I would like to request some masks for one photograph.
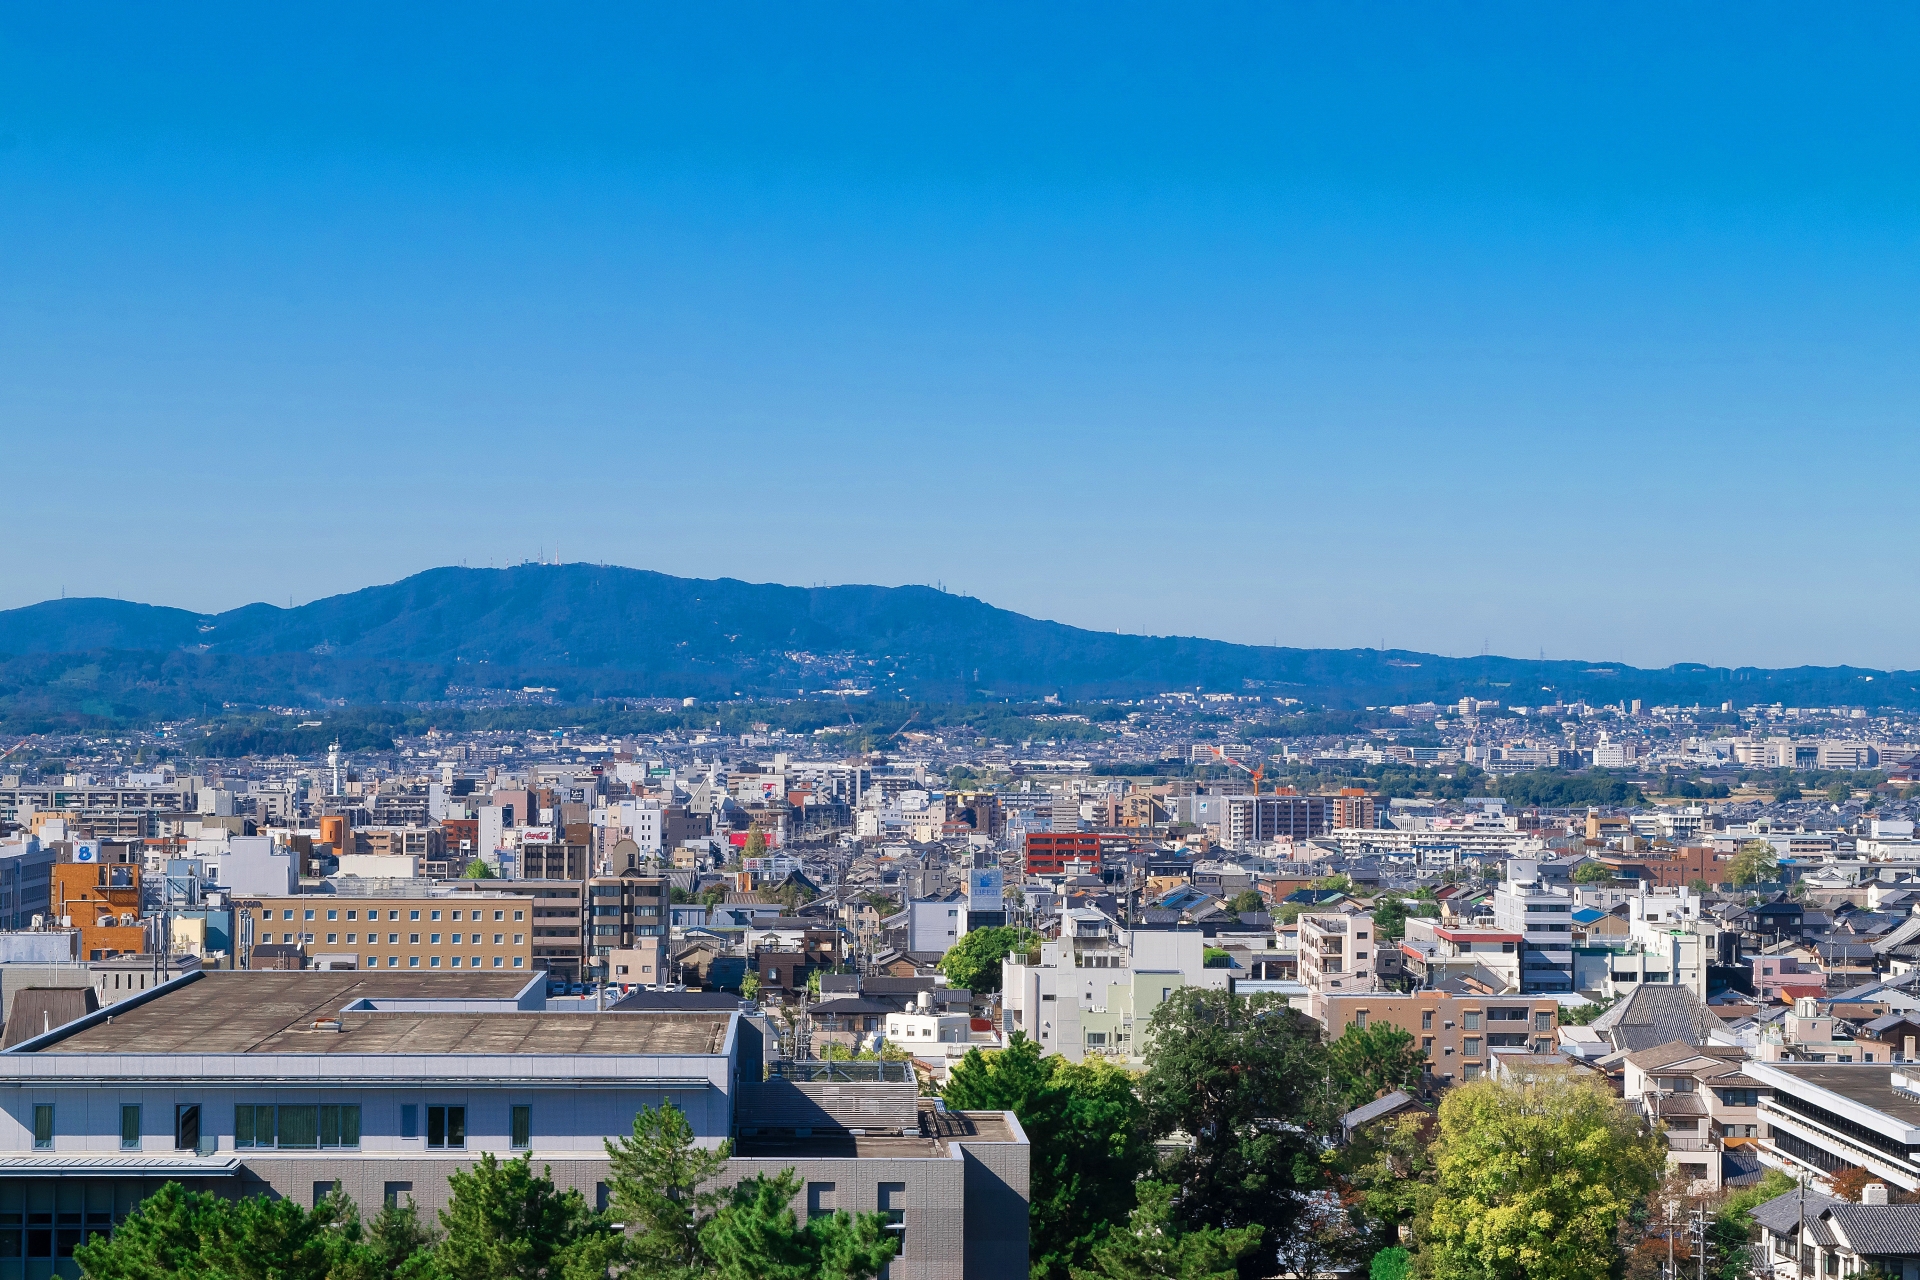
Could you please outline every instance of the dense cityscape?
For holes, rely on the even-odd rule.
[[[1889,1145],[1910,1105],[1835,1065],[1910,1062],[1919,1030],[1919,717],[1861,707],[1423,704],[1338,711],[1265,695],[1192,692],[1132,700],[948,707],[844,698],[706,703],[690,698],[570,709],[529,694],[391,709],[225,707],[214,720],[12,739],[0,768],[0,996],[14,1084],[34,1094],[29,1150],[144,1153],[101,1157],[101,1214],[126,1213],[144,1180],[234,1177],[292,1201],[459,1214],[459,1155],[531,1153],[603,1211],[614,1201],[602,1141],[666,1102],[685,1110],[695,1150],[726,1141],[736,1179],[776,1171],[820,1216],[865,1210],[897,1276],[1118,1268],[1165,1224],[1121,1209],[1165,1142],[1158,1182],[1194,1206],[1226,1157],[1177,1140],[1194,1121],[1154,1100],[1208,1065],[1161,1052],[1161,1037],[1243,1002],[1329,1062],[1317,1082],[1277,1066],[1261,1090],[1292,1090],[1300,1126],[1264,1175],[1285,1192],[1245,1219],[1192,1223],[1190,1246],[1230,1269],[1340,1272],[1473,1247],[1440,1226],[1445,1144],[1471,1141],[1428,1118],[1462,1087],[1599,1088],[1637,1127],[1612,1173],[1694,1216],[1623,1207],[1601,1243],[1636,1274],[1675,1253],[1738,1275],[1752,1247],[1872,1263],[1828,1222],[1920,1188],[1920,1166]],[[1055,1129],[1047,1093],[1112,1092],[1139,1147],[1108,1169],[1065,1174],[1042,1144],[1111,1143],[1114,1133]],[[14,1257],[86,1260],[91,1201],[16,1240]],[[331,1088],[379,1091],[322,1104],[293,1062],[313,1052],[353,1055]],[[592,1084],[582,1052],[646,1064],[644,1075]],[[121,1075],[117,1112],[65,1076]],[[516,1056],[515,1081],[455,1082],[503,1054]]]

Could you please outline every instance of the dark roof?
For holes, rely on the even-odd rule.
[[[1920,1204],[1898,1204],[1876,1205],[1841,1203],[1828,1208],[1823,1216],[1859,1255],[1912,1255],[1920,1253]]]
[[[1790,1238],[1796,1234],[1800,1217],[1802,1192],[1795,1189],[1753,1208],[1751,1212],[1754,1220],[1773,1234]],[[1844,1202],[1837,1198],[1808,1188],[1804,1193],[1805,1212],[1808,1220],[1814,1220],[1825,1207]]]
[[[667,1011],[677,1012],[730,1011],[742,1007],[743,1001],[736,995],[723,992],[691,991],[653,991],[639,990],[631,993],[607,1007],[609,1011],[626,1012],[644,1012]]]
[[[897,1003],[889,1000],[872,999],[859,996],[844,996],[822,1001],[810,1006],[810,1013],[817,1015],[873,1014],[882,1015],[901,1011]]]
[[[27,988],[16,993],[0,1044],[0,1048],[8,1048],[95,1011],[100,1007],[94,989],[87,986],[67,988]]]
[[[1396,1090],[1343,1115],[1340,1121],[1343,1129],[1349,1133],[1406,1108],[1417,1105],[1412,1097],[1405,1092]]]
[[[1590,1026],[1608,1038],[1616,1050],[1636,1051],[1679,1041],[1698,1046],[1707,1043],[1710,1028],[1720,1025],[1718,1019],[1690,988],[1677,985],[1643,984],[1634,988],[1620,1004],[1595,1018]]]

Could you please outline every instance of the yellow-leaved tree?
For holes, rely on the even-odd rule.
[[[1426,1271],[1437,1280],[1606,1280],[1614,1262],[1619,1223],[1658,1183],[1665,1164],[1664,1143],[1600,1083],[1557,1070],[1524,1083],[1477,1082],[1452,1089],[1440,1109],[1436,1161],[1436,1193],[1430,1215],[1424,1226]]]

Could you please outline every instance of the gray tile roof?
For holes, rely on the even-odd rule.
[[[1841,1203],[1826,1210],[1825,1219],[1855,1253],[1863,1255],[1920,1255],[1920,1204],[1873,1205]]]
[[[1795,1190],[1755,1207],[1751,1212],[1755,1222],[1778,1236],[1792,1237],[1796,1231],[1801,1209],[1800,1191]],[[1827,1207],[1845,1202],[1810,1188],[1805,1191],[1805,1213],[1809,1221],[1815,1220]]]
[[[1622,1002],[1594,1019],[1590,1025],[1608,1039],[1617,1050],[1637,1051],[1680,1041],[1693,1045],[1706,1044],[1710,1029],[1719,1025],[1719,1020],[1691,989],[1683,986],[1646,984],[1634,988]]]
[[[1396,1090],[1343,1115],[1340,1120],[1344,1130],[1351,1132],[1414,1103],[1412,1097],[1405,1092]]]

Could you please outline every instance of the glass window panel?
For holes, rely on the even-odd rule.
[[[465,1144],[465,1107],[448,1107],[447,1112],[447,1146],[454,1148],[463,1148]]]
[[[121,1109],[121,1123],[120,1144],[123,1149],[137,1149],[141,1144],[141,1107],[137,1104],[122,1104]]]
[[[254,1121],[255,1107],[250,1104],[242,1104],[235,1107],[235,1147],[240,1148],[250,1148],[254,1146]]]
[[[510,1116],[510,1144],[513,1149],[526,1149],[530,1147],[530,1133],[531,1129],[530,1106],[512,1106]]]
[[[357,1105],[347,1105],[339,1108],[340,1114],[340,1144],[344,1147],[356,1147],[360,1146],[361,1130],[361,1108]]]
[[[310,1149],[318,1147],[318,1108],[314,1106],[280,1106],[278,1115],[279,1127],[279,1146],[284,1149]]]

